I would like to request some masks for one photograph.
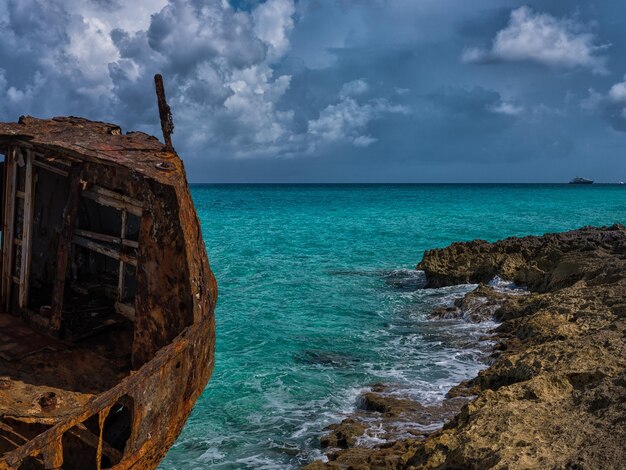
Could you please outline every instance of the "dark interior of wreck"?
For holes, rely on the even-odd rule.
[[[181,282],[185,272],[177,226],[154,222],[152,212],[160,210],[167,215],[170,188],[136,173],[127,165],[103,164],[93,157],[83,160],[76,153],[42,147],[24,141],[6,139],[0,142],[3,161],[0,165],[2,238],[0,330],[0,456],[15,449],[47,429],[97,394],[110,388],[154,356],[157,350],[170,341],[193,320],[188,283]],[[63,468],[95,468],[95,451],[98,446],[99,424],[97,415],[63,435]],[[130,434],[133,410],[132,399],[127,396],[114,406],[104,422],[102,469],[119,461]],[[20,468],[45,468],[40,460],[33,458],[24,462]],[[119,128],[110,127],[96,132],[119,133]]]

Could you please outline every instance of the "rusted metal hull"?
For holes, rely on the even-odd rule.
[[[121,380],[107,389],[80,393],[75,388],[36,382],[23,377],[6,379],[6,390],[0,376],[0,403],[10,395],[18,383],[37,390],[56,390],[57,394],[39,396],[31,408],[17,416],[0,406],[0,437],[17,444],[3,454],[0,447],[0,469],[155,469],[180,433],[196,401],[209,381],[214,364],[215,322],[213,314],[217,298],[217,284],[210,269],[198,219],[193,205],[182,162],[175,153],[150,137],[132,134],[121,135],[115,126],[73,118],[57,120],[38,120],[27,117],[18,124],[0,124],[0,150],[8,156],[8,165],[16,165],[19,157],[31,165],[53,171],[64,179],[66,203],[62,218],[59,211],[57,236],[49,242],[56,255],[55,272],[49,276],[52,304],[37,311],[30,305],[28,288],[11,280],[16,277],[9,262],[3,270],[9,313],[20,318],[33,318],[59,343],[72,347],[64,336],[64,324],[80,321],[81,311],[67,312],[69,284],[77,282],[75,250],[95,250],[97,257],[108,257],[110,266],[119,263],[119,292],[115,307],[122,303],[125,269],[133,272],[133,303],[124,305],[125,321],[132,326],[127,369]],[[106,209],[122,214],[122,232],[118,237],[76,226],[82,208],[77,208],[78,201],[85,203],[101,202]],[[136,239],[125,239],[127,217],[136,217]],[[54,406],[59,400],[66,405],[63,413],[54,413]],[[15,248],[24,266],[30,266],[31,260]],[[73,395],[81,395],[77,405],[66,406]],[[20,225],[31,227],[21,211]],[[25,194],[30,187],[35,194],[36,184],[26,182]],[[37,215],[31,225],[38,234]],[[21,249],[28,239],[16,239]],[[3,419],[10,419],[14,427],[9,426]]]
[[[214,337],[215,325],[213,316],[209,316],[202,321],[189,327],[169,345],[158,352],[156,357],[112,389],[96,397],[72,418],[59,423],[20,448],[0,458],[0,470],[17,469],[28,456],[39,457],[45,462],[46,468],[64,468],[62,460],[63,451],[61,443],[63,434],[78,424],[85,422],[94,415],[105,415],[121,397],[130,396],[134,402],[134,416],[131,437],[120,461],[109,468],[120,469],[155,469],[180,433],[196,401],[207,384],[213,369],[213,358],[214,340],[206,340]]]

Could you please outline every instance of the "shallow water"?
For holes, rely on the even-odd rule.
[[[447,305],[473,287],[465,285],[441,289],[423,289],[423,276],[412,269],[426,249],[444,246],[454,241],[482,238],[487,240],[626,221],[626,186],[514,185],[324,185],[302,186],[278,185],[196,185],[191,187],[212,266],[221,289],[216,313],[217,325],[216,364],[212,380],[199,400],[183,432],[159,468],[183,470],[209,468],[226,469],[295,468],[321,455],[318,442],[324,428],[354,409],[358,394],[375,382],[393,383],[400,391],[427,403],[441,399],[450,387],[485,367],[485,346],[477,341],[492,325],[470,325],[459,320],[429,321],[424,317],[433,307]]]

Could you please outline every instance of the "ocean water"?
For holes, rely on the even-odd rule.
[[[626,186],[503,185],[193,185],[192,194],[200,218],[211,265],[218,281],[216,364],[212,379],[195,407],[184,430],[161,465],[160,469],[292,469],[321,456],[319,440],[325,426],[339,421],[355,408],[357,396],[378,381],[392,384],[397,392],[430,403],[441,399],[452,385],[473,376],[486,365],[487,343],[478,341],[493,325],[472,325],[459,320],[433,321],[425,318],[433,307],[447,305],[474,286],[457,286],[441,289],[423,289],[423,275],[413,269],[425,250],[476,237],[492,241],[506,237],[566,230],[582,226],[626,222]]]

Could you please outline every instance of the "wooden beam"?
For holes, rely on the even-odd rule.
[[[115,302],[115,305],[114,305],[116,313],[117,313],[126,317],[130,320],[134,322],[135,320],[135,308],[130,305],[120,302]]]
[[[82,236],[83,237],[110,243],[116,244],[133,248],[137,249],[139,245],[138,241],[123,239],[121,239],[118,237],[82,229],[74,229],[74,235]]]
[[[122,241],[122,245],[137,249],[138,249],[139,245],[140,244],[136,241],[124,239]]]
[[[144,205],[142,201],[120,193],[107,189],[97,185],[93,185],[90,189],[94,192],[98,194],[112,199],[116,199],[122,201],[140,208],[143,208]]]
[[[141,217],[143,212],[143,205],[141,201],[129,197],[94,185],[90,189],[83,191],[83,197],[93,200],[99,204],[115,208],[121,211],[125,210],[136,216]]]
[[[74,244],[80,246],[122,262],[137,266],[137,259],[126,254],[115,248],[110,247],[83,237],[78,236],[74,236],[72,240]]]
[[[52,292],[51,309],[51,320],[50,325],[53,330],[59,331],[61,327],[61,320],[65,287],[65,282],[73,232],[75,225],[78,208],[79,197],[82,189],[81,181],[82,173],[82,166],[77,164],[70,167],[70,189],[68,198],[63,215],[63,221],[57,253],[57,260],[55,268],[55,275]]]
[[[58,156],[55,152],[46,151],[46,152],[41,151],[39,148],[35,154],[35,161],[46,164],[50,165],[51,161],[62,165],[68,167],[68,171],[70,166],[72,166],[72,162],[78,161],[74,158],[68,157],[62,157]],[[62,171],[64,171],[59,168],[55,168]]]
[[[58,168],[54,166],[44,162],[35,159],[33,162],[33,165],[51,172],[64,177],[66,177],[70,174],[66,171]]]
[[[34,203],[34,190],[35,180],[33,177],[33,161],[34,157],[31,150],[26,150],[25,188],[22,237],[21,264],[20,274],[19,297],[18,301],[20,308],[28,306],[28,299],[32,245],[32,231]]]
[[[15,449],[19,448],[19,447],[25,443],[22,443],[18,444],[18,443],[11,439],[7,436],[3,435],[0,434],[0,439],[2,439]]]
[[[120,261],[119,265],[118,280],[118,293],[117,298],[119,302],[122,302],[124,297],[125,271],[125,266],[123,261]],[[122,241],[125,237],[126,233],[127,219],[127,211],[122,211],[121,216],[121,228],[120,235]]]
[[[29,441],[29,439],[16,431],[9,425],[5,423],[1,422],[0,423],[0,430],[2,430],[6,432],[23,441],[20,445],[21,445]]]
[[[3,230],[3,267],[2,292],[5,309],[8,313],[10,305],[10,295],[12,287],[12,272],[14,230],[15,202],[16,170],[16,154],[18,149],[15,146],[10,149],[5,168],[6,175],[5,184],[5,196]]]
[[[120,245],[122,241],[119,237],[109,235],[82,229],[74,229],[74,235],[76,235],[87,238],[92,238],[92,239],[110,243]]]

